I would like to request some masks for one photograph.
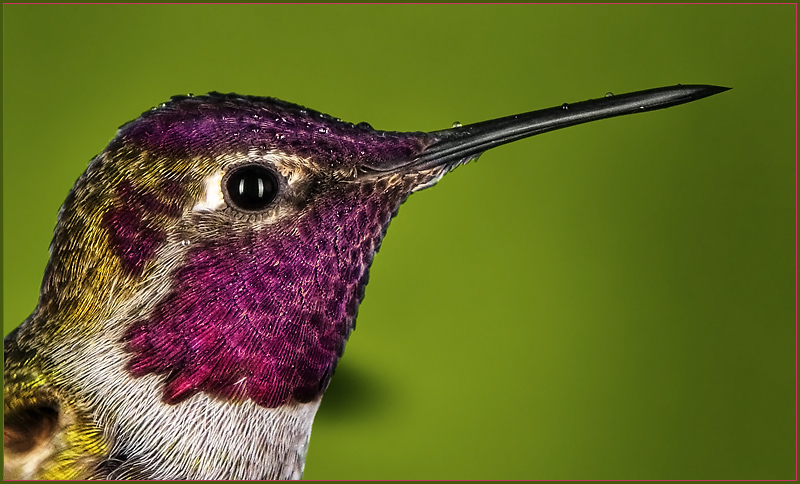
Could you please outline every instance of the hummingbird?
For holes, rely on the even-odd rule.
[[[301,479],[313,420],[352,330],[367,285],[370,265],[396,212],[410,194],[435,185],[444,175],[494,147],[534,135],[600,119],[671,107],[719,93],[729,88],[705,85],[678,85],[595,99],[432,132],[397,132],[376,130],[366,123],[353,124],[279,99],[213,92],[200,96],[176,96],[125,124],[79,178],[60,209],[37,307],[4,341],[4,479]]]

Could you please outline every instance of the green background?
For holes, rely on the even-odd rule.
[[[376,262],[356,329],[316,420],[306,470],[306,479],[785,479],[795,477],[795,159],[796,67],[795,6],[35,6],[5,5],[4,10],[4,325],[7,333],[34,309],[58,208],[77,177],[124,123],[174,94],[215,90],[274,96],[384,130],[430,130],[617,93],[680,83],[707,83],[734,87],[731,91],[688,105],[571,128],[501,147],[447,176],[437,187],[412,196],[393,223]]]

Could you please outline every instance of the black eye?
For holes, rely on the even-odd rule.
[[[223,185],[230,203],[239,209],[246,211],[258,211],[267,207],[277,196],[279,185],[276,175],[266,167],[258,164],[249,164],[234,169],[223,179]]]

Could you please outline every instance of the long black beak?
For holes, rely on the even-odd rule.
[[[454,166],[475,158],[488,149],[534,135],[606,118],[661,109],[698,100],[725,91],[730,88],[707,85],[677,85],[600,98],[501,118],[429,133],[434,141],[415,159],[405,163],[402,168],[418,171],[439,166]],[[387,171],[397,167],[382,167]]]

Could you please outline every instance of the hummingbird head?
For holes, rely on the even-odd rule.
[[[201,391],[225,399],[250,399],[265,407],[315,400],[325,389],[353,326],[367,280],[369,267],[393,215],[409,194],[436,183],[446,172],[478,156],[486,149],[539,133],[610,116],[662,108],[708,96],[723,89],[706,86],[679,86],[595,100],[429,133],[380,132],[363,123],[355,125],[276,99],[215,93],[195,97],[179,96],[126,124],[80,178],[61,210],[37,312],[48,312],[53,323],[48,333],[64,340],[93,331],[115,339],[128,358],[127,370],[133,378],[154,374],[163,376],[163,401],[175,404]]]
[[[410,193],[441,177],[453,164],[419,168],[406,167],[437,138],[427,134],[376,131],[364,123],[355,125],[276,99],[210,93],[206,96],[176,97],[124,126],[78,181],[62,210],[43,290],[41,307],[69,317],[80,332],[125,327],[121,344],[130,355],[129,370],[134,377],[152,373],[165,375],[163,400],[173,404],[201,391],[225,398],[249,398],[266,407],[313,400],[324,391],[353,325],[368,277],[368,269],[392,216]]]

